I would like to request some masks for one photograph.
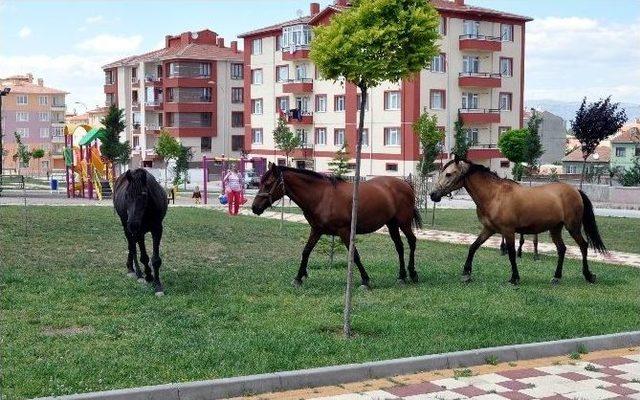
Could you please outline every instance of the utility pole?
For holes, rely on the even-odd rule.
[[[12,88],[8,87],[4,88],[0,91],[0,193],[2,185],[3,165],[4,153],[3,141],[3,137],[2,114],[2,98],[10,93],[11,89]]]

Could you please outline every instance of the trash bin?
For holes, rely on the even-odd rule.
[[[58,180],[56,179],[51,179],[51,191],[58,191]]]

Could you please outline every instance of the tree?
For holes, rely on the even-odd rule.
[[[366,101],[369,90],[385,81],[398,82],[406,78],[413,77],[429,64],[440,51],[436,42],[439,37],[438,28],[440,17],[434,7],[426,0],[353,0],[351,8],[342,11],[334,16],[328,25],[315,28],[315,36],[312,42],[310,56],[322,76],[330,80],[342,79],[360,89],[361,99],[359,106],[360,115],[355,152],[355,176],[352,206],[352,214],[349,244],[349,260],[347,270],[347,284],[345,296],[344,333],[348,338],[351,334],[351,291],[355,249],[355,233],[356,233],[362,140]]]
[[[420,142],[420,146],[422,153],[417,167],[420,183],[418,192],[419,196],[418,201],[420,205],[423,205],[426,211],[427,205],[427,193],[428,191],[427,184],[428,175],[437,169],[435,162],[441,150],[441,144],[445,137],[444,133],[438,129],[437,118],[435,115],[430,115],[425,112],[413,123],[413,130]]]
[[[610,97],[587,104],[586,97],[583,100],[574,120],[571,123],[571,128],[575,136],[580,142],[583,156],[583,165],[580,184],[581,189],[584,180],[587,158],[595,152],[600,142],[617,132],[627,120],[627,116],[623,108],[618,111],[619,103],[611,103]]]
[[[31,152],[31,157],[36,160],[37,160],[38,168],[38,173],[40,176],[41,170],[41,164],[39,160],[45,156],[45,152],[44,149],[40,148],[41,149],[36,149]]]
[[[275,147],[285,153],[286,160],[286,164],[289,165],[289,155],[296,149],[300,147],[302,143],[302,139],[289,128],[285,119],[281,116],[278,120],[277,126],[273,132],[273,136]]]
[[[336,153],[333,159],[328,163],[329,169],[335,177],[341,178],[345,176],[350,170],[349,165],[349,157],[346,142]]]
[[[130,161],[131,147],[128,140],[123,142],[120,141],[120,134],[124,131],[125,127],[124,110],[118,108],[114,105],[111,105],[106,115],[100,121],[105,130],[105,134],[101,141],[101,145],[100,149],[103,156],[114,166],[117,164],[124,165]]]
[[[633,164],[630,168],[625,169],[619,174],[619,178],[620,182],[623,186],[640,186],[640,157],[635,157]]]
[[[525,138],[524,149],[524,162],[526,162],[528,166],[528,173],[531,183],[531,178],[533,171],[539,168],[540,157],[545,153],[539,135],[539,128],[542,122],[542,117],[537,113],[535,109],[532,109],[532,113],[527,123],[527,134]]]
[[[461,116],[459,113],[458,118],[454,124],[454,145],[452,149],[452,153],[456,156],[461,159],[466,159],[469,148],[471,144],[466,131],[464,128]]]
[[[32,155],[27,146],[23,144],[21,135],[14,131],[14,135],[16,143],[16,152],[13,157],[17,164],[18,173],[20,176],[20,169],[22,164],[26,165],[28,166],[31,159]]]
[[[527,148],[527,137],[529,133],[528,129],[524,128],[525,129],[510,130],[503,134],[498,141],[498,146],[502,154],[510,161],[514,163],[512,173],[515,181],[520,181],[524,172],[522,164],[525,160]]]
[[[156,154],[164,159],[165,167],[165,188],[167,187],[168,179],[168,166],[170,161],[178,159],[182,153],[182,147],[178,140],[172,136],[169,132],[163,129],[161,131],[156,144],[155,149]]]
[[[188,175],[189,161],[192,159],[193,155],[191,148],[183,145],[179,143],[179,153],[176,159],[174,167],[174,174],[173,185],[177,186],[181,183],[186,183],[188,180]]]

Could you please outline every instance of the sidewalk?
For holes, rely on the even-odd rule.
[[[269,400],[273,399],[292,400],[369,400],[398,399],[417,400],[438,399],[442,400],[475,398],[479,400],[580,399],[588,400],[617,399],[640,399],[640,351],[636,349],[618,349],[597,352],[581,355],[581,359],[575,360],[567,356],[546,358],[494,365],[485,365],[468,369],[436,371],[360,382],[349,384],[258,395],[244,398],[254,400]]]
[[[447,231],[433,230],[424,229],[416,231],[416,238],[424,240],[469,245],[475,241],[477,235]],[[640,254],[628,253],[612,251],[608,254],[604,255],[590,251],[587,258],[592,261],[631,266],[633,267],[640,268]],[[553,243],[548,243],[540,242],[538,246],[538,250],[540,254],[550,254],[554,256],[557,254],[556,248]],[[499,249],[501,241],[501,235],[495,235],[484,243],[482,247],[487,247]],[[306,223],[305,217],[300,214],[284,213],[284,219],[289,222]],[[567,246],[566,257],[574,259],[582,259],[580,250],[577,246]],[[274,211],[265,211],[260,217],[275,219],[280,219],[280,212]],[[526,241],[522,251],[533,252],[533,246],[532,241]],[[239,212],[243,215],[255,216],[250,210],[243,209]],[[386,228],[382,228],[376,233],[382,233],[386,234]]]

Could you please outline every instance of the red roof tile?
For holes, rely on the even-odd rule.
[[[621,131],[610,141],[613,143],[640,143],[640,123],[631,123],[622,127]]]
[[[595,152],[587,158],[587,162],[596,163],[606,163],[610,161],[611,155],[611,148],[606,146],[598,146]],[[566,156],[561,160],[564,162],[583,162],[583,156],[582,151],[578,148]]]
[[[27,81],[26,76],[11,76],[11,77],[0,79],[0,84],[4,87],[11,87],[11,93],[24,94],[69,94],[66,91],[39,85],[35,83]]]

